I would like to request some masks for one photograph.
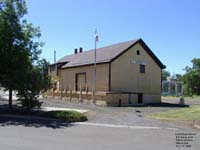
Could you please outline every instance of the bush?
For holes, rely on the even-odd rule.
[[[184,91],[185,95],[191,96],[196,95],[200,95],[200,79],[199,81],[200,77],[200,58],[194,58],[191,62],[193,63],[192,67],[188,67],[188,65],[185,69],[186,73],[183,75],[184,87]]]
[[[40,115],[45,117],[56,118],[60,119],[70,122],[79,122],[86,121],[88,120],[86,116],[78,112],[74,111],[47,111],[49,112],[44,112]]]
[[[44,60],[41,61],[40,60],[38,65],[31,68],[27,72],[25,76],[24,75],[24,79],[18,87],[17,92],[18,92],[17,95],[19,97],[18,101],[22,108],[31,109],[35,107],[40,107],[42,103],[38,100],[39,95],[43,93],[48,89],[50,88],[50,79],[48,75],[48,64],[44,64],[47,62]]]
[[[17,105],[21,106],[23,108],[29,110],[36,107],[36,108],[40,108],[43,102],[41,102],[39,101],[37,96],[33,95],[29,95],[31,94],[22,96],[18,99],[17,100]]]

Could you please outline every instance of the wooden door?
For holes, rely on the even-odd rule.
[[[83,91],[85,90],[86,82],[86,73],[77,73],[76,76],[76,91],[84,90]],[[81,86],[81,90],[80,88]]]

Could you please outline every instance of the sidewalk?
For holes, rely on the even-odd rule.
[[[62,108],[58,107],[60,108],[56,107],[41,107],[41,110],[46,111],[76,111],[81,113],[85,113],[90,111],[89,110],[79,109],[65,108]],[[36,110],[37,110],[37,109],[36,108]]]

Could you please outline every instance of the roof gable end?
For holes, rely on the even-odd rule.
[[[123,51],[118,55],[111,60],[111,63],[113,61],[122,55],[126,52],[131,48],[137,44],[139,43],[148,54],[149,56],[150,54],[150,56],[156,63],[161,69],[165,69],[166,67],[166,66],[162,64],[162,63],[152,51],[146,44],[142,39],[137,40],[135,43],[134,43],[128,47],[128,48]]]

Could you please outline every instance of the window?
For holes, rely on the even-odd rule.
[[[145,73],[145,65],[141,64],[140,65],[140,73]]]
[[[140,55],[140,51],[138,49],[137,51],[137,55]]]

